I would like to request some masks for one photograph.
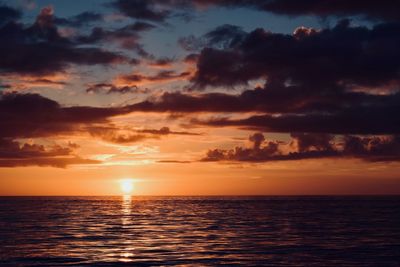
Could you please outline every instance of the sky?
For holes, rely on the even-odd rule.
[[[120,181],[132,180],[135,195],[291,195],[400,194],[400,33],[400,4],[396,1],[292,0],[90,0],[86,1],[48,0],[3,1],[0,8],[0,195],[120,195]]]

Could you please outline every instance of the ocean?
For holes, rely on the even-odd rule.
[[[0,266],[309,266],[400,266],[400,197],[396,196],[280,197],[121,197],[0,197]]]

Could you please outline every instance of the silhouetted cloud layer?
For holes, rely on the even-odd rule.
[[[1,93],[0,98],[0,166],[28,166],[32,165],[64,167],[70,164],[99,163],[78,157],[75,146],[43,145],[42,140],[25,141],[28,139],[42,139],[66,136],[84,135],[121,146],[172,135],[196,136],[200,133],[175,130],[165,127],[154,129],[145,125],[118,125],[112,117],[137,112],[178,113],[188,126],[227,127],[264,132],[291,133],[292,140],[288,142],[266,140],[262,132],[250,136],[251,147],[237,147],[233,149],[211,149],[202,161],[233,161],[256,162],[326,158],[354,158],[370,161],[399,161],[400,141],[400,5],[394,1],[379,1],[310,0],[304,1],[276,0],[245,1],[241,0],[115,0],[105,6],[120,13],[111,15],[123,17],[118,23],[105,26],[106,15],[90,11],[66,18],[56,17],[51,6],[42,9],[32,24],[26,23],[20,10],[0,4],[0,72],[9,77],[0,85],[0,89],[10,91],[15,88],[11,79],[28,77],[32,85],[68,85],[69,81],[51,80],[50,76],[64,72],[71,66],[124,64],[141,65],[129,72],[113,74],[114,84],[106,74],[101,81],[84,81],[86,91],[90,96],[118,94],[147,94],[139,102],[122,106],[98,107],[84,106],[64,106],[39,94]],[[321,29],[307,28],[300,25],[292,34],[274,33],[262,28],[246,31],[239,26],[227,24],[219,26],[200,36],[178,36],[178,43],[184,51],[183,59],[150,53],[142,42],[144,33],[156,28],[164,30],[163,26],[171,26],[169,18],[187,18],[195,11],[214,7],[247,8],[290,16],[312,15],[322,18],[335,17],[336,26]],[[149,83],[153,86],[167,81],[179,81],[160,91],[141,87],[141,83]],[[358,25],[345,18],[355,16],[370,20],[367,26],[362,26],[363,21],[357,20]],[[177,159],[168,159],[159,162],[188,163]],[[180,63],[190,66],[186,71]],[[214,113],[203,117],[203,112]],[[147,42],[157,40],[151,36]]]
[[[215,6],[219,7],[236,8],[248,8],[278,14],[291,16],[312,15],[321,17],[334,16],[340,17],[353,16],[360,16],[366,19],[396,21],[400,20],[400,12],[399,3],[396,1],[385,0],[377,2],[372,0],[360,1],[332,0],[307,0],[303,1],[283,0],[182,0],[178,1],[170,0],[117,0],[111,4],[125,15],[134,18],[162,22],[173,15],[178,13],[189,13],[198,7],[202,8]]]
[[[193,79],[192,89],[203,89],[207,87],[230,87],[259,79],[265,80],[265,86],[244,90],[241,94],[213,93],[194,94],[177,92],[164,94],[131,106],[132,111],[180,112],[184,113],[205,112],[252,112],[265,113],[239,119],[233,118],[215,118],[207,121],[193,120],[192,123],[213,126],[232,126],[269,132],[305,132],[335,134],[400,134],[400,120],[393,114],[400,114],[400,97],[398,90],[400,83],[400,43],[400,23],[381,23],[370,28],[359,26],[351,26],[349,21],[343,20],[332,28],[317,30],[300,27],[291,35],[269,32],[261,29],[245,34],[242,29],[229,25],[221,26],[205,35],[205,44],[212,47],[203,48],[198,56],[194,53],[194,58],[197,62],[197,70]]]
[[[88,24],[101,21],[103,20],[103,15],[93,12],[86,11],[79,14],[69,18],[63,18],[55,17],[54,19],[54,23],[61,26],[79,27],[88,25]]]
[[[96,137],[108,142],[119,144],[128,144],[137,142],[142,141],[148,139],[158,139],[164,136],[171,135],[185,135],[192,136],[201,135],[198,133],[183,131],[173,131],[168,128],[170,127],[163,127],[159,129],[147,129],[139,130],[119,128],[112,125],[104,125],[102,126],[95,126],[87,127],[86,129],[90,134],[91,136]]]
[[[105,123],[109,117],[128,112],[123,108],[101,108],[80,106],[70,107],[62,107],[57,102],[36,94],[28,94],[6,93],[0,96],[0,127],[2,130],[0,133],[0,138],[22,138],[45,137],[63,134],[69,134],[80,131],[80,127],[84,127],[89,124],[98,123]]]
[[[139,42],[140,37],[140,33],[153,29],[155,26],[151,24],[143,22],[138,22],[115,29],[111,30],[107,30],[101,27],[94,27],[89,35],[82,35],[73,39],[78,44],[115,43],[121,47],[130,50],[134,50],[143,56],[147,56],[147,53]]]
[[[287,148],[281,148],[288,145],[287,143],[276,141],[266,141],[264,136],[260,133],[255,133],[249,137],[249,141],[252,143],[252,147],[236,147],[233,149],[210,149],[202,160],[203,161],[264,162],[273,161],[279,161],[326,158],[330,157],[353,158],[369,161],[400,161],[400,138],[398,135],[394,136],[367,137],[351,136],[343,136],[340,141],[335,141],[333,136],[317,134],[292,134],[292,140],[290,144],[293,148],[286,153]]]
[[[134,74],[122,75],[118,77],[119,80],[126,83],[137,83],[145,81],[153,81],[151,82],[160,81],[166,81],[170,80],[183,79],[189,76],[190,74],[191,73],[185,71],[177,73],[173,71],[169,70],[164,70],[152,75]]]
[[[251,80],[260,79],[267,79],[269,83],[301,85],[310,89],[321,90],[331,90],[346,89],[358,86],[382,86],[392,81],[399,85],[400,53],[397,48],[400,44],[400,23],[388,23],[375,25],[372,29],[361,26],[350,26],[350,21],[344,20],[331,29],[314,30],[300,27],[291,35],[269,32],[263,29],[257,29],[240,38],[236,35],[244,35],[240,29],[230,30],[229,34],[216,31],[211,33],[217,35],[212,38],[213,44],[217,45],[222,42],[229,47],[222,49],[211,47],[204,48],[201,52],[197,64],[197,71],[194,80],[196,87],[201,88],[208,86],[232,86],[246,83]],[[218,34],[225,38],[218,39]],[[232,30],[239,33],[232,33]]]
[[[129,106],[130,111],[171,112],[191,113],[202,112],[265,112],[270,114],[260,115],[254,115],[247,118],[238,119],[232,118],[218,118],[206,120],[192,120],[192,124],[200,124],[217,127],[232,126],[252,128],[272,132],[315,132],[343,134],[391,134],[400,133],[400,121],[398,116],[393,116],[389,114],[400,114],[400,97],[399,93],[384,95],[372,95],[364,92],[320,91],[307,90],[303,87],[295,86],[288,87],[261,88],[246,91],[237,95],[222,93],[206,93],[193,95],[180,93],[164,93],[159,97]]]
[[[5,5],[1,5],[0,3],[0,25],[7,22],[16,20],[20,19],[21,15],[22,15],[20,11],[11,7]]]
[[[242,2],[244,6],[247,1],[248,5],[252,5],[262,10],[269,11],[275,13],[293,16],[294,15],[315,15],[323,17],[333,15],[342,17],[345,16],[360,16],[369,19],[392,20],[400,21],[400,8],[397,1],[386,0],[377,2],[372,0],[358,1],[334,0],[317,0],[295,1],[289,0],[239,1],[232,0],[227,2],[235,2],[237,3]]]
[[[119,94],[138,93],[147,93],[150,91],[146,88],[140,88],[136,86],[117,86],[113,84],[107,83],[99,83],[95,84],[92,84],[87,86],[86,91],[88,93],[100,93],[113,94],[117,93]]]
[[[72,164],[89,164],[100,163],[99,161],[86,159],[80,157],[73,152],[78,147],[72,143],[65,147],[57,145],[47,146],[34,143],[28,143],[18,140],[29,138],[52,138],[62,136],[87,135],[109,142],[119,144],[128,144],[149,139],[157,139],[169,135],[188,135],[193,136],[201,134],[187,131],[174,131],[167,127],[163,127],[159,129],[138,129],[116,127],[110,120],[113,116],[126,114],[131,112],[131,106],[102,108],[83,106],[64,107],[52,100],[36,94],[2,93],[0,97],[0,139],[0,167],[25,166],[37,165],[44,166],[65,167]]]
[[[99,161],[81,158],[73,153],[76,146],[75,144],[68,144],[68,146],[64,147],[57,145],[46,147],[44,145],[24,143],[20,143],[6,138],[0,138],[0,167],[30,166],[36,165],[41,166],[46,166],[59,167],[63,168],[69,165],[76,164],[90,164],[99,163]]]
[[[66,37],[61,36],[54,22],[54,17],[52,7],[44,7],[32,25],[26,26],[18,22],[10,21],[1,26],[0,23],[0,56],[2,59],[0,62],[0,71],[3,72],[25,74],[44,75],[64,71],[70,64],[87,65],[105,65],[118,63],[129,62],[129,59],[115,52],[108,51],[95,47],[82,47],[77,43]]]

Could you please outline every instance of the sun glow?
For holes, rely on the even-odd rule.
[[[134,188],[133,185],[133,180],[131,179],[124,179],[119,181],[120,185],[120,187],[121,191],[125,194],[131,194]]]

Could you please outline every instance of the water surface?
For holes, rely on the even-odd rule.
[[[170,265],[191,266],[386,266],[400,266],[400,197],[376,197],[131,197],[0,197],[0,266],[166,266]]]

